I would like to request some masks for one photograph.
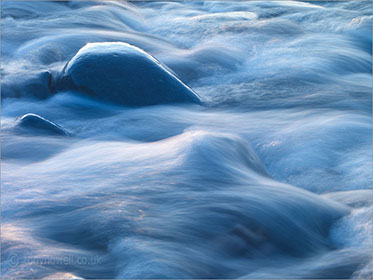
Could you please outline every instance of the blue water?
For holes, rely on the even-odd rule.
[[[36,1],[22,2],[2,1],[1,5],[2,145],[1,188],[2,276],[8,278],[288,278],[368,278],[372,276],[372,62],[372,3],[368,1],[329,2],[265,1],[219,2],[68,2]],[[67,62],[88,42],[125,42],[142,49],[154,57],[201,97],[203,104],[173,104],[133,107],[103,101],[75,90],[51,90],[53,83]],[[19,130],[20,117],[28,113],[37,114],[48,120],[47,130],[55,124],[69,136],[43,134],[33,127]]]

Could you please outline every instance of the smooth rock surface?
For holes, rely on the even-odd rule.
[[[24,115],[18,119],[15,127],[17,132],[32,134],[54,135],[57,136],[69,136],[68,132],[58,125],[36,114],[29,113]]]
[[[112,43],[90,43],[84,46],[65,66],[57,82],[57,90],[76,90],[96,98],[104,101],[127,106],[139,106],[174,103],[192,103],[201,104],[200,99],[196,93],[162,65],[159,61],[139,48],[125,43],[116,42]]]

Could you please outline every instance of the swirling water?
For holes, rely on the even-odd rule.
[[[50,2],[23,2],[1,1],[2,97],[2,226],[2,272],[4,277],[19,278],[348,278],[369,278],[372,273],[372,191],[372,126],[371,122],[372,58],[372,3],[367,1],[321,2],[272,1],[180,2]],[[88,42],[126,42],[143,49],[158,59],[200,95],[205,105],[163,105],[132,108],[101,102],[73,91],[49,93],[48,84],[76,52]],[[17,133],[14,129],[18,117],[27,113],[38,114],[69,131],[70,138]]]

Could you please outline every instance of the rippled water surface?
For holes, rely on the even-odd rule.
[[[2,275],[11,278],[293,278],[369,278],[372,274],[372,55],[372,3],[368,1],[322,2],[275,1],[139,2],[103,2],[1,1],[2,179],[1,199],[2,217]],[[73,89],[56,90],[54,86],[64,66],[85,44],[94,42],[125,42],[140,48],[153,56],[200,96],[203,105],[173,104],[133,107],[102,101]],[[19,129],[20,117],[27,113],[37,114],[58,125],[68,133],[64,136],[47,135]],[[150,69],[143,69],[145,86]],[[104,66],[99,61],[92,71]]]

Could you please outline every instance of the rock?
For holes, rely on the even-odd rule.
[[[180,103],[191,103],[202,104],[198,95],[152,56],[139,48],[125,43],[115,42],[113,43],[90,43],[84,46],[65,66],[60,76],[57,80],[56,91],[67,90],[75,90],[104,101],[127,106],[141,106],[161,104]]]
[[[17,97],[15,98],[24,97],[34,97],[43,99],[47,98],[51,96],[54,89],[54,83],[52,73],[49,71],[43,71],[38,72],[38,71],[28,73],[24,73],[24,72],[11,75],[5,75],[2,80],[1,87],[2,97]]]
[[[36,114],[29,113],[24,115],[18,119],[15,127],[17,132],[23,133],[48,135],[63,136],[69,136],[70,134],[65,130],[58,125]]]

